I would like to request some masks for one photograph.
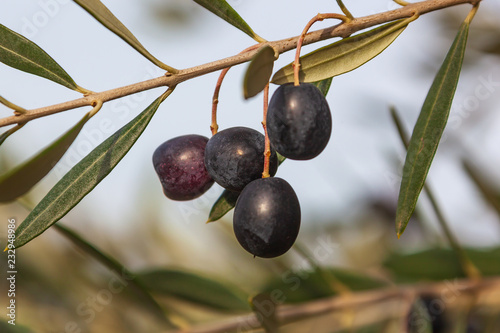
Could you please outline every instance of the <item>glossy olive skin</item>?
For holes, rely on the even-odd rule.
[[[212,178],[221,186],[229,190],[238,192],[242,190],[247,184],[256,179],[261,178],[264,165],[264,159],[265,139],[264,135],[253,129],[245,127],[233,127],[217,132],[208,142],[205,151],[205,165]],[[271,148],[270,165],[269,171],[270,175],[274,175],[277,171],[278,161],[275,150]]]
[[[169,140],[160,145],[155,151],[153,155],[153,165],[162,185],[164,194],[169,198],[173,200],[183,201],[194,199],[202,195],[213,185],[214,181],[210,176],[205,167],[204,161],[205,148],[209,138],[198,135],[184,135]]]
[[[245,250],[258,257],[269,258],[280,256],[289,250],[297,238],[300,226],[301,212],[298,199],[292,187],[283,179],[275,177],[257,179],[247,185],[241,193],[236,203],[233,219],[233,227],[236,238]]]
[[[267,116],[267,128],[270,141],[274,148],[282,155],[290,159],[299,160],[309,160],[319,155],[327,145],[331,135],[332,127],[332,116],[327,102],[321,91],[315,85],[308,83],[301,83],[297,86],[290,83],[280,86],[274,93],[270,101]]]

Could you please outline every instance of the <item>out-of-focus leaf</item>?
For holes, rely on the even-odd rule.
[[[54,142],[25,162],[4,174],[0,176],[0,202],[6,202],[11,201],[26,193],[44,177],[48,174],[48,173],[62,157],[71,145],[85,124],[91,118],[87,113],[79,122]]]
[[[272,295],[274,290],[275,298],[282,300],[286,303],[298,303],[335,295],[336,294],[331,287],[326,281],[322,272],[316,270],[314,271],[299,271],[295,272],[289,271],[277,279],[270,280],[263,289],[263,291]],[[387,286],[386,282],[361,274],[341,269],[323,269],[334,277],[341,283],[352,291],[357,291],[375,289]]]
[[[384,263],[384,267],[391,271],[397,280],[401,282],[412,282],[422,280],[442,280],[466,277],[456,255],[451,249],[431,249],[420,252],[409,254],[392,254]],[[500,248],[487,250],[465,249],[465,253],[479,270],[483,276],[491,276],[500,275]]]
[[[316,50],[301,57],[300,62],[299,81],[304,82],[311,82],[323,80],[332,77],[351,71],[355,69],[377,56],[384,50],[401,34],[408,24],[407,20],[399,20],[351,37],[345,38],[339,41]],[[293,62],[276,72],[272,79],[272,83],[281,84],[294,81]]]
[[[15,244],[16,248],[20,247],[39,235],[53,224],[63,217],[105,178],[126,154],[140,136],[155,113],[161,103],[173,90],[169,89],[135,118],[116,132],[97,147],[69,171],[49,192],[17,228]]]
[[[408,321],[409,329],[408,333],[433,333],[432,324],[432,319],[429,313],[425,304],[421,299],[417,299],[414,303],[412,307],[408,316]]]
[[[411,136],[403,170],[402,181],[399,194],[396,216],[396,230],[398,237],[403,233],[415,208],[419,196],[424,184],[445,127],[447,122],[452,102],[458,82],[466,46],[469,23],[464,22],[460,28],[456,37],[442,65],[437,74],[425,100]]]
[[[0,320],[0,331],[4,333],[30,333],[34,332],[34,331],[27,327],[20,324],[19,324],[16,320],[15,325],[13,325],[7,322],[9,319],[10,320],[8,316],[5,317],[7,321],[4,321],[4,319]]]
[[[260,49],[251,61],[247,68],[244,79],[243,88],[245,99],[251,98],[261,92],[269,82],[272,72],[275,59],[275,52],[273,48],[267,45]]]
[[[244,32],[252,38],[258,42],[264,42],[265,40],[256,34],[250,27],[232,7],[224,0],[193,0],[197,3],[221,18],[232,25]]]
[[[274,298],[270,294],[262,293],[255,296],[251,298],[251,305],[252,309],[255,313],[257,318],[264,329],[266,333],[275,333],[279,332],[279,328],[280,326],[276,315],[276,311],[277,305]]]
[[[462,160],[462,164],[467,173],[472,180],[476,185],[481,192],[484,198],[495,210],[500,217],[500,193],[497,189],[493,188],[489,182],[484,178],[472,163],[464,159]]]
[[[149,53],[146,49],[137,39],[114,15],[100,0],[74,0],[74,1],[108,29],[118,36],[146,58],[159,67],[175,74],[175,69],[165,64]]]
[[[139,280],[143,286],[153,293],[161,295],[171,296],[200,305],[206,306],[214,309],[226,311],[249,311],[250,307],[245,293],[234,286],[230,286],[225,282],[220,282],[214,279],[204,276],[184,271],[169,269],[163,269],[136,274]]]
[[[80,91],[80,88],[63,68],[57,64],[53,58],[32,41],[0,24],[0,61],[7,65],[22,71],[26,72],[46,78],[71,89]]]
[[[232,209],[233,209],[239,196],[239,192],[235,192],[227,190],[224,190],[223,192],[214,204],[211,209],[207,223],[216,221],[223,217],[227,213]]]
[[[149,312],[151,312],[163,322],[167,324],[171,328],[176,327],[167,318],[164,311],[149,293],[137,280],[133,274],[115,259],[107,255],[86,240],[70,229],[59,224],[55,224],[54,227],[57,230],[83,251],[96,259],[113,272],[128,285],[128,287],[132,288],[142,302],[141,305],[145,306]]]

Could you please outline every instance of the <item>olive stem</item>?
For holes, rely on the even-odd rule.
[[[468,24],[470,24],[475,15],[476,14],[479,7],[480,2],[476,2],[478,3],[474,4],[471,10],[464,21]]]
[[[0,97],[0,103],[15,111],[16,114],[22,114],[26,112],[26,109],[23,108],[7,100],[1,96]]]
[[[264,169],[262,174],[262,178],[266,178],[270,177],[269,170],[270,159],[271,153],[270,146],[270,142],[267,129],[267,115],[269,95],[269,84],[268,82],[263,91],[263,116],[262,125],[264,130],[265,138],[264,162]]]
[[[410,4],[409,2],[402,0],[392,0],[396,3],[401,6],[406,6]]]
[[[23,127],[26,123],[20,123],[4,132],[0,135],[0,145],[11,135]]]
[[[351,20],[355,18],[354,17],[347,8],[344,4],[342,0],[336,0],[338,5],[342,11],[346,16],[348,18]]]
[[[217,117],[217,110],[219,99],[218,99],[220,91],[221,86],[224,79],[231,66],[225,68],[221,71],[220,75],[216,84],[212,100],[212,116],[210,128],[212,135],[216,134],[218,130]],[[251,51],[260,46],[260,44],[256,44],[247,48],[238,54],[243,54],[247,52]]]
[[[216,134],[218,130],[217,117],[217,108],[219,100],[218,98],[219,96],[220,88],[225,76],[231,67],[227,67],[221,71],[220,75],[217,82],[214,92],[212,102],[212,110],[211,123],[210,128],[212,135]]]
[[[329,13],[323,14],[319,13],[309,21],[300,35],[297,43],[296,48],[295,60],[293,64],[294,74],[294,85],[297,86],[299,85],[300,57],[300,51],[306,35],[309,30],[314,23],[318,21],[322,21],[325,19],[340,19],[344,24],[352,20],[352,19],[344,15],[335,13]]]

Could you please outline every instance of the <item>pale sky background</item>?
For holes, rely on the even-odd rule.
[[[433,13],[417,20],[380,56],[357,70],[334,79],[328,98],[334,121],[333,134],[328,146],[318,158],[308,161],[286,161],[277,173],[293,186],[300,200],[303,214],[303,228],[332,221],[356,213],[367,199],[375,197],[396,198],[399,185],[391,184],[387,177],[397,174],[399,169],[392,161],[403,157],[401,144],[387,108],[394,104],[402,114],[409,128],[413,126],[433,77],[455,34],[441,34],[434,20],[440,15]],[[176,136],[193,133],[209,136],[211,100],[218,72],[182,83],[162,105],[141,138],[111,174],[66,217],[67,221],[82,213],[105,234],[126,223],[141,223],[141,205],[158,210],[186,236],[194,228],[203,228],[210,207],[222,189],[216,185],[203,197],[193,202],[179,203],[164,198],[151,161],[152,153],[159,144]],[[500,142],[500,118],[498,112],[500,86],[488,86],[492,93],[483,99],[475,98],[477,89],[489,80],[500,82],[500,58],[486,57],[471,70],[463,72],[452,111],[453,124],[446,129],[447,139],[439,150],[430,172],[429,179],[447,216],[461,239],[470,244],[493,245],[500,240],[500,226],[495,215],[483,202],[460,168],[457,158],[466,154],[495,176],[492,181],[499,184]],[[1,1],[0,6],[0,22],[34,41],[55,59],[79,85],[94,91],[102,91],[162,75],[161,71],[71,1],[42,0],[38,1]],[[191,1],[183,0],[104,0],[105,4],[135,35],[150,52],[168,64],[179,69],[198,65],[236,54],[254,43],[249,37]],[[149,105],[164,89],[157,89],[108,103],[85,127],[77,140],[56,168],[31,193],[39,201],[67,170],[93,148]],[[299,34],[309,19],[319,12],[340,12],[333,0],[293,1],[289,0],[228,0],[258,34],[269,40],[281,39]],[[80,97],[77,93],[49,81],[0,65],[0,95],[26,108],[36,108]],[[88,109],[79,109],[33,121],[5,142],[0,157],[4,159],[6,150],[17,164],[41,149],[79,120]],[[240,65],[229,72],[222,86],[219,107],[219,125],[221,129],[233,126],[246,126],[261,130],[262,94],[246,102],[242,95],[242,80],[246,65]],[[384,0],[368,1],[349,1],[345,2],[356,17],[397,7],[393,2]],[[485,0],[478,14],[500,11],[499,2]],[[293,51],[282,55],[275,65],[275,70],[292,61]],[[464,18],[470,8],[461,5],[457,12]],[[316,24],[313,29],[332,25],[332,20]],[[466,53],[467,61],[474,62],[474,50]],[[10,111],[0,105],[0,116],[8,116]],[[2,209],[2,221],[9,217],[9,209]],[[324,43],[303,48],[305,53]],[[70,222],[70,226],[80,229],[86,228]],[[169,16],[175,5],[178,11]]]

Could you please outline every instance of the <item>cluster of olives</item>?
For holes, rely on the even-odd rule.
[[[303,83],[297,86],[286,84],[279,87],[272,96],[267,113],[267,130],[271,145],[271,154],[269,158],[269,173],[271,177],[262,178],[264,161],[265,139],[264,135],[254,129],[243,127],[233,127],[218,132],[209,139],[199,135],[185,135],[168,140],[157,148],[153,155],[153,163],[162,185],[164,193],[168,198],[175,200],[189,200],[199,197],[209,189],[215,181],[227,190],[239,193],[234,212],[233,225],[235,235],[242,247],[255,256],[269,258],[281,255],[288,251],[295,241],[299,231],[301,216],[299,201],[292,187],[283,179],[274,176],[278,167],[278,160],[276,152],[289,159],[306,160],[316,157],[326,146],[330,137],[332,126],[331,114],[326,100],[320,90],[313,84]]]

